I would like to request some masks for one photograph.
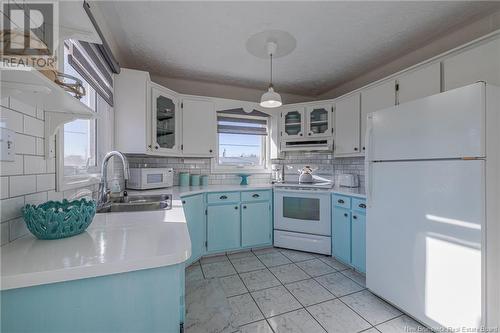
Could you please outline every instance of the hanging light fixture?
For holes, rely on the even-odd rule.
[[[282,105],[282,100],[280,94],[274,91],[272,80],[272,65],[273,55],[276,54],[277,48],[277,44],[273,42],[267,42],[267,48],[268,54],[270,58],[270,83],[268,89],[268,91],[263,94],[261,98],[260,105],[265,108],[273,108],[278,107]]]

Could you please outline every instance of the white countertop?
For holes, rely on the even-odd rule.
[[[197,186],[182,187],[176,186],[169,188],[150,190],[139,191],[133,190],[128,190],[129,194],[139,193],[144,194],[172,194],[174,202],[185,196],[203,193],[233,191],[243,191],[260,190],[273,189],[273,184],[257,184],[255,185],[219,185]],[[335,187],[327,191],[332,193],[357,197],[362,198],[367,198],[364,189],[360,187],[356,188],[340,187],[335,186]]]
[[[358,188],[338,187],[337,186],[332,189],[332,193],[338,194],[345,195],[362,198],[366,198],[366,194],[364,188],[358,187]]]
[[[11,289],[113,274],[178,264],[187,260],[191,254],[191,243],[183,210],[181,205],[175,204],[171,210],[159,211],[116,213],[96,214],[93,222],[85,232],[73,237],[57,240],[39,240],[30,234],[0,248],[1,264],[1,290]]]
[[[59,240],[39,240],[30,234],[6,245],[0,247],[1,265],[1,290],[11,289],[113,274],[177,264],[185,261],[191,256],[191,244],[180,197],[209,192],[263,190],[274,188],[272,184],[258,185],[216,185],[189,187],[178,187],[141,191],[128,190],[130,194],[136,193],[149,194],[173,194],[173,209],[164,211],[114,213],[97,214],[89,228],[80,235]],[[334,187],[330,192],[339,194],[365,198],[364,190],[357,188]]]

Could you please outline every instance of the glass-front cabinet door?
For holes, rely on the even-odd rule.
[[[169,152],[178,151],[179,147],[179,121],[180,116],[178,100],[174,93],[153,87],[152,88],[152,101],[151,105],[152,111],[152,145],[151,150],[154,152]]]
[[[295,109],[290,109],[282,111],[282,128],[281,135],[283,139],[287,139],[298,138],[304,137],[305,119],[304,115],[305,113],[304,108],[297,108]]]
[[[330,136],[332,135],[333,121],[332,117],[333,113],[333,105],[313,105],[307,107],[307,128],[306,132],[308,137],[319,137]]]

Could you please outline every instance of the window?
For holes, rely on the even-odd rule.
[[[107,146],[109,143],[104,132],[106,128],[112,129],[112,123],[109,122],[106,115],[111,107],[103,99],[89,83],[68,61],[70,52],[71,41],[64,42],[64,55],[63,72],[73,76],[81,80],[87,94],[80,101],[85,104],[97,114],[95,119],[78,119],[71,122],[67,123],[59,130],[57,146],[58,156],[57,186],[58,190],[64,190],[84,186],[98,182],[100,174],[100,158],[106,151],[112,148]]]
[[[265,170],[267,166],[268,136],[267,135],[267,118],[238,115],[227,115],[219,114],[217,118],[218,138],[218,156],[215,168],[219,170],[227,171],[232,169],[236,171],[249,170]]]

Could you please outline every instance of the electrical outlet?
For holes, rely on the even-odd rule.
[[[15,148],[14,139],[15,135],[14,131],[11,130],[6,128],[0,127],[0,161],[12,161],[12,163],[15,159]]]

